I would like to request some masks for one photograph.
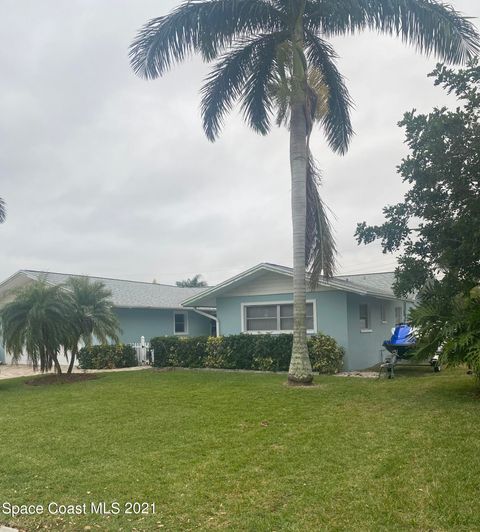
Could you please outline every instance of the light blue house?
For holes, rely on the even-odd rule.
[[[181,302],[187,298],[203,292],[206,288],[183,288],[168,285],[97,277],[89,277],[94,281],[100,281],[111,291],[114,310],[118,317],[122,331],[120,340],[125,343],[138,343],[143,335],[148,341],[153,336],[174,335],[182,335],[199,336],[215,334],[215,320],[212,315],[199,309],[188,309],[182,306]],[[43,276],[52,285],[64,284],[73,275],[26,270],[21,270],[0,284],[0,306],[12,298],[12,291],[20,287],[25,286]],[[0,341],[0,361],[9,362],[10,358],[6,355]],[[18,362],[27,363],[26,356]]]
[[[401,300],[395,297],[392,290],[394,274],[390,272],[336,277],[329,280],[321,280],[318,285],[307,292],[307,325],[309,334],[322,332],[335,338],[346,351],[345,369],[361,369],[369,367],[381,361],[381,348],[383,341],[391,336],[391,329],[397,323],[404,321],[408,310],[413,304],[413,300]],[[190,308],[203,307],[216,308],[217,330],[221,335],[270,333],[275,334],[293,332],[293,272],[291,268],[268,263],[262,263],[236,276],[185,300],[182,305]]]
[[[292,296],[293,280],[291,268],[268,263],[262,263],[211,288],[187,288],[151,283],[95,277],[90,279],[103,282],[112,293],[113,304],[122,329],[121,340],[126,343],[138,342],[143,335],[147,341],[154,336],[173,335],[193,336],[270,333],[275,334],[291,332],[293,327],[293,313]],[[392,292],[393,273],[378,273],[336,277],[322,281],[307,294],[307,325],[309,334],[323,332],[335,338],[346,351],[345,369],[361,369],[372,366],[381,360],[381,345],[390,335],[394,324],[403,321],[413,301],[397,299]],[[26,285],[44,276],[48,282],[56,285],[65,283],[71,275],[27,270],[21,270],[0,284],[0,306],[11,298],[13,289]],[[0,361],[10,362],[0,343]]]

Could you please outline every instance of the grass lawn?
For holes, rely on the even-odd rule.
[[[27,529],[83,530],[85,526],[103,530],[243,530],[256,531],[365,530],[480,530],[480,400],[472,379],[463,370],[413,375],[402,369],[394,381],[328,377],[316,378],[318,386],[307,390],[282,386],[285,376],[275,375],[210,372],[161,372],[147,371],[109,374],[95,380],[66,385],[26,386],[23,379],[0,381],[0,504],[86,504],[88,515],[58,516],[47,514],[13,518],[0,513],[0,524],[18,525]],[[90,514],[90,502],[121,502],[122,514],[108,516]],[[123,504],[128,501],[156,503],[156,514],[124,515]]]

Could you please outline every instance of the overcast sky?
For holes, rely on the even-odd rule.
[[[0,0],[0,196],[8,202],[8,219],[0,228],[0,281],[22,268],[172,283],[200,272],[211,285],[263,261],[292,265],[288,132],[275,128],[268,137],[258,136],[244,125],[239,115],[230,116],[221,139],[212,145],[203,135],[199,110],[199,88],[209,67],[194,59],[173,70],[159,80],[147,82],[134,76],[128,63],[127,49],[138,28],[151,17],[167,13],[178,1],[159,0]],[[395,39],[370,33],[333,41],[355,105],[352,117],[356,135],[346,157],[331,154],[318,132],[311,145],[323,171],[322,195],[335,214],[340,273],[392,271],[396,258],[382,254],[378,245],[358,247],[353,236],[357,221],[382,222],[381,207],[401,199],[405,188],[395,170],[406,152],[403,131],[396,125],[406,110],[429,111],[434,105],[455,104],[426,76],[435,66],[436,58],[425,58]],[[454,7],[472,17],[480,16],[479,0],[452,0]]]

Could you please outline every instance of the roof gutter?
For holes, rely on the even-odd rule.
[[[216,337],[220,336],[220,322],[218,318],[217,317],[197,309],[196,307],[191,307],[191,311],[192,310],[200,315],[201,315],[210,319],[215,320],[216,324]]]

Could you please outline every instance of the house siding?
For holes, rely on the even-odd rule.
[[[307,300],[315,300],[318,331],[333,337],[345,350],[344,370],[358,370],[368,368],[382,361],[382,342],[391,337],[391,330],[395,323],[395,307],[404,305],[404,301],[383,299],[352,294],[342,291],[324,291],[307,293]],[[217,298],[217,316],[220,322],[220,335],[240,334],[242,330],[242,304],[255,303],[265,303],[283,301],[293,301],[292,293],[277,293],[268,295],[226,296]],[[371,332],[361,332],[359,316],[359,304],[367,304],[369,311],[369,328]],[[381,323],[381,304],[385,305],[385,323]],[[413,306],[407,303],[407,311]]]
[[[334,337],[344,349],[348,349],[347,306],[346,294],[338,291],[307,292],[307,300],[315,300],[317,320],[317,331]],[[217,314],[220,324],[220,335],[241,334],[242,313],[242,303],[265,303],[281,301],[289,302],[294,300],[291,293],[280,293],[282,294],[217,297]]]
[[[114,308],[115,313],[118,317],[122,331],[120,338],[122,342],[127,343],[138,342],[143,335],[148,342],[153,337],[157,336],[174,335],[174,312],[186,312],[188,316],[188,336],[204,336],[210,334],[210,330],[211,320],[191,310],[155,309],[138,309]]]
[[[371,297],[360,296],[353,294],[347,294],[348,308],[348,342],[349,348],[346,356],[345,365],[347,370],[362,369],[370,367],[381,362],[385,356],[386,352],[382,346],[383,342],[391,337],[391,330],[395,324],[395,307],[399,306],[403,308],[405,302],[398,300],[388,300]],[[359,305],[367,303],[369,315],[369,325],[368,329],[372,332],[361,332],[359,313]],[[386,320],[384,324],[381,320],[381,304],[385,305],[386,315]],[[407,304],[407,312],[413,306],[412,304]]]

